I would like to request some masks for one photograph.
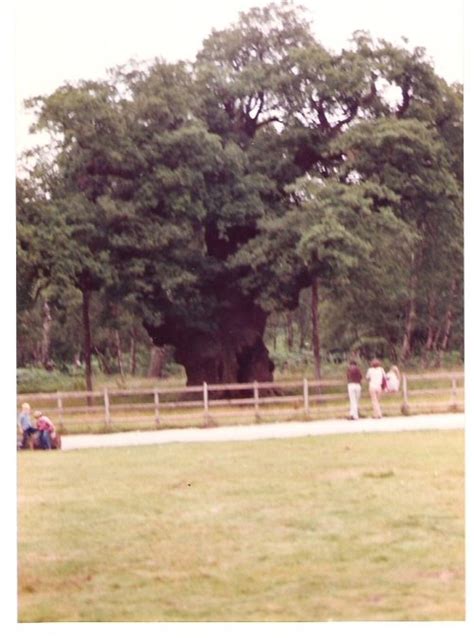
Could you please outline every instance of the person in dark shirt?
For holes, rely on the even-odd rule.
[[[359,404],[361,393],[361,389],[362,373],[355,360],[350,360],[348,369],[347,370],[347,377],[348,391],[350,406],[350,415],[349,419],[356,420],[359,418]]]

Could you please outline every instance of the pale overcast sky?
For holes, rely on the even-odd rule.
[[[15,0],[16,145],[19,152],[32,143],[28,128],[31,122],[22,106],[23,100],[34,95],[51,93],[64,82],[105,77],[107,69],[126,62],[132,58],[144,60],[160,57],[170,60],[193,59],[203,40],[213,28],[223,28],[237,20],[239,11],[268,4],[268,0],[76,0]],[[451,82],[463,80],[463,0],[444,2],[425,0],[301,0],[300,4],[307,8],[313,21],[313,33],[328,49],[339,50],[346,44],[354,30],[367,29],[375,39],[379,37],[399,43],[401,36],[407,36],[410,46],[424,46],[434,63],[437,72]]]

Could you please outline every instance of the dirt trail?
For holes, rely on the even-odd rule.
[[[285,438],[350,433],[388,432],[412,430],[463,429],[465,424],[465,413],[454,413],[452,414],[434,414],[426,415],[387,417],[380,419],[363,419],[356,421],[337,419],[321,421],[275,423],[271,424],[224,426],[213,428],[189,428],[165,430],[138,431],[104,434],[74,435],[63,435],[62,440],[62,450],[102,447],[116,447],[173,443],[189,443],[227,441],[244,441],[264,439]]]

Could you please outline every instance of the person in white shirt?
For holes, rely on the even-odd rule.
[[[389,371],[386,375],[387,387],[387,392],[398,392],[400,388],[400,374],[399,370],[397,366],[393,365]]]
[[[377,359],[373,359],[371,362],[366,374],[366,378],[369,383],[369,393],[372,403],[374,418],[381,418],[382,414],[380,405],[379,398],[386,382],[385,379],[385,373],[381,364]]]

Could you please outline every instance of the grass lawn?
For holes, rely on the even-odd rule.
[[[291,621],[360,620],[464,620],[464,435],[460,430],[387,434],[361,434],[238,443],[184,444],[59,452],[23,452],[18,454],[19,620],[23,622],[58,621]]]

